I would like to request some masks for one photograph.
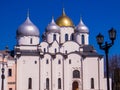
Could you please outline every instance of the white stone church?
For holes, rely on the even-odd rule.
[[[6,90],[107,90],[106,77],[105,79],[104,72],[104,61],[103,56],[97,53],[93,46],[89,45],[89,29],[83,22],[81,18],[80,21],[78,25],[74,27],[72,20],[68,17],[63,8],[62,15],[56,19],[56,22],[53,17],[51,21],[46,28],[45,32],[42,36],[41,43],[40,40],[40,32],[36,25],[34,25],[30,19],[29,14],[27,17],[24,23],[19,26],[16,32],[17,43],[14,49],[14,60],[9,60],[8,58],[8,67],[4,70],[8,71],[8,75],[5,74],[6,78],[5,79],[4,85],[6,85]],[[12,80],[13,79],[14,83],[9,83],[12,82],[11,80],[9,75],[11,75]],[[111,84],[110,87],[111,89]]]

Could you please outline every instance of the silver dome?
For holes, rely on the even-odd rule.
[[[76,31],[83,33],[89,33],[89,30],[87,26],[83,23],[82,19],[81,19],[79,24],[77,25],[75,29],[76,29]]]
[[[33,24],[29,18],[29,16],[27,16],[27,18],[25,22],[21,25],[18,27],[17,32],[16,31],[17,36],[38,36],[39,38],[40,32],[39,34],[39,29]]]
[[[55,32],[59,33],[60,32],[60,28],[55,22],[53,17],[52,20],[50,24],[49,23],[46,29],[48,32]]]

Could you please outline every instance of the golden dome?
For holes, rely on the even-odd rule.
[[[71,19],[67,16],[66,15],[64,11],[64,8],[62,14],[56,21],[56,24],[59,26],[69,26],[67,27],[71,26],[69,27],[73,26],[73,23]]]

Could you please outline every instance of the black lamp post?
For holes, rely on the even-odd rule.
[[[105,51],[106,59],[106,66],[107,80],[107,90],[110,90],[109,81],[109,68],[108,55],[110,47],[112,47],[113,43],[114,45],[114,41],[116,38],[116,30],[113,28],[112,28],[107,32],[109,33],[109,37],[111,41],[111,43],[105,42],[105,45],[102,45],[104,41],[104,36],[99,33],[96,37],[97,42],[100,48],[101,49]]]
[[[3,53],[2,60],[2,66],[1,73],[2,71],[1,77],[2,81],[1,86],[1,90],[4,90],[4,81],[5,77],[4,72],[5,72],[4,65],[4,57],[5,57]]]

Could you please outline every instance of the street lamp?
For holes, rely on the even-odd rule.
[[[2,81],[1,85],[2,83],[1,88],[1,90],[4,90],[4,81],[5,77],[4,72],[5,72],[4,65],[4,57],[5,57],[3,53],[2,60],[2,66],[1,73],[2,71],[1,77]]]
[[[99,33],[96,37],[97,42],[100,48],[100,49],[105,51],[106,59],[106,66],[107,80],[107,90],[110,90],[109,81],[109,69],[108,56],[109,50],[111,46],[112,48],[113,43],[114,45],[114,41],[116,38],[116,30],[113,28],[112,28],[107,32],[109,33],[109,37],[111,41],[110,43],[106,42],[105,41],[105,45],[102,45],[104,41],[104,36],[103,35]]]

